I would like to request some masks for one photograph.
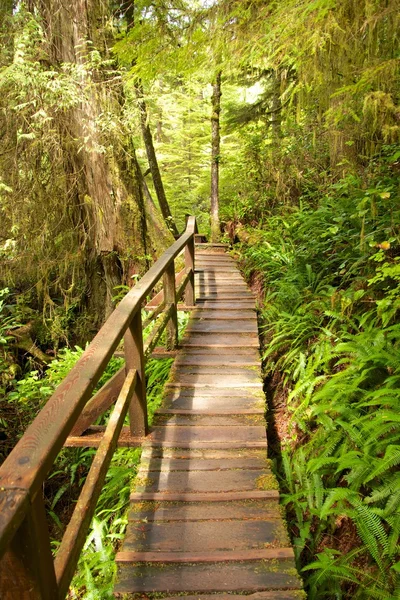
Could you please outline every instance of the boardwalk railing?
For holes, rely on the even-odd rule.
[[[105,323],[75,366],[69,373],[43,408],[0,468],[0,597],[4,600],[56,600],[65,598],[78,560],[113,453],[116,447],[125,417],[129,413],[131,439],[139,441],[148,431],[145,373],[145,363],[166,329],[166,350],[173,350],[178,342],[177,305],[184,293],[186,307],[194,305],[194,239],[197,229],[195,218],[190,217],[184,234],[172,245],[127,294]],[[106,409],[116,403],[100,441],[89,472],[55,558],[53,562],[42,491],[44,482],[58,454],[70,434],[79,437]],[[109,361],[123,339],[125,366],[94,395],[93,391]],[[157,283],[163,277],[163,294],[158,294],[157,306],[142,324],[141,309]],[[175,257],[185,251],[185,268],[175,277]],[[143,328],[154,320],[155,325],[147,339],[143,343]]]

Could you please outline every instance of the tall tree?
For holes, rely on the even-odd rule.
[[[35,285],[48,316],[53,318],[57,307],[51,297],[61,297],[66,308],[88,306],[95,329],[113,307],[114,288],[143,266],[143,257],[147,257],[147,242],[141,184],[132,146],[122,118],[121,93],[121,79],[107,49],[111,42],[107,4],[99,0],[76,0],[66,3],[61,0],[30,0],[27,11],[20,7],[18,15],[19,32],[17,37],[14,61],[0,77],[0,88],[8,97],[8,105],[16,110],[7,110],[7,136],[15,121],[18,134],[18,148],[7,161],[0,156],[0,174],[7,188],[2,214],[9,230],[0,232],[0,242],[13,243],[14,253],[9,252],[6,267],[10,277],[19,279],[20,284]]]
[[[213,90],[211,102],[212,113],[211,116],[211,242],[218,242],[220,235],[219,200],[219,174],[220,152],[220,131],[221,93],[221,71],[218,71],[213,84]]]
[[[161,212],[168,228],[172,231],[173,235],[177,237],[179,233],[169,207],[156,154],[149,122],[149,115],[143,93],[143,89],[140,83],[136,83],[135,87],[140,114],[141,129],[147,157],[150,171]]]
[[[153,137],[150,127],[149,114],[144,95],[142,82],[137,74],[134,85],[140,116],[140,125],[150,171],[162,215],[167,226],[174,236],[178,237],[179,233],[171,213],[168,201],[165,192],[157,157],[154,146]],[[129,2],[124,2],[120,8],[125,17],[127,35],[135,26],[135,0]],[[131,61],[131,67],[135,67],[138,58],[134,55]]]

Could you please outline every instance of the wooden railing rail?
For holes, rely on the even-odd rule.
[[[129,411],[130,434],[139,440],[148,432],[145,373],[145,363],[165,329],[167,350],[173,350],[178,342],[177,305],[185,292],[185,305],[194,306],[194,239],[197,229],[195,218],[190,216],[185,232],[159,259],[121,301],[76,364],[53,394],[0,468],[0,597],[4,600],[62,600],[67,593],[106,474],[126,416]],[[42,490],[43,484],[58,454],[70,434],[80,435],[106,410],[115,403],[114,408],[54,561],[52,557]],[[155,286],[163,277],[163,298],[152,314],[143,321],[146,325],[155,319],[154,327],[144,345],[141,309]],[[92,397],[93,392],[108,363],[122,340],[124,340],[125,367],[121,369]],[[178,279],[178,291],[176,287],[174,259],[185,250],[185,271]]]

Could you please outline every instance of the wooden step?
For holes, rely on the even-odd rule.
[[[137,502],[132,503],[128,517],[128,522],[170,522],[181,521],[185,522],[200,521],[206,520],[211,521],[228,522],[236,520],[250,520],[254,522],[269,519],[273,521],[279,520],[282,517],[280,507],[276,497],[271,499],[253,500],[250,503],[248,500],[225,502],[191,502],[171,503],[165,502],[161,503],[149,502],[145,504],[141,504]]]
[[[115,594],[124,599],[143,597],[152,600],[159,598],[197,600],[228,599],[245,600],[298,600],[303,597],[285,525],[281,515],[278,486],[267,456],[266,425],[264,421],[265,401],[261,376],[255,297],[242,278],[235,262],[220,249],[208,248],[198,257],[196,248],[196,287],[197,301],[163,395],[162,407],[156,411],[152,429],[142,445],[142,460],[131,496],[127,532],[121,550],[117,555],[118,577]]]
[[[266,442],[265,426],[238,426],[226,427],[172,426],[167,427],[154,427],[144,441],[144,445],[163,444],[163,443],[172,444],[176,447],[190,447],[190,445],[209,446],[216,444],[229,445],[240,447],[254,444],[258,444],[262,447]]]
[[[196,306],[199,308],[217,310],[225,309],[229,310],[233,310],[250,309],[255,310],[255,303],[253,298],[243,299],[239,298],[227,300],[228,299],[223,299],[223,300],[215,298],[211,299],[196,297]]]
[[[266,454],[265,449],[214,449],[206,448],[202,449],[188,448],[190,449],[178,448],[145,447],[142,452],[142,456],[145,460],[157,458],[190,459],[192,460],[199,459],[207,460],[212,459],[224,459],[241,458],[246,457],[266,459]]]
[[[237,368],[246,367],[253,367],[260,370],[260,365],[256,362],[252,356],[248,356],[241,354],[215,354],[203,353],[203,354],[192,352],[186,352],[180,354],[174,362],[174,368],[186,366],[189,367],[193,366],[200,367],[239,367]]]
[[[131,493],[130,498],[131,502],[137,502],[141,503],[150,501],[153,502],[185,502],[189,503],[196,502],[226,502],[248,500],[252,501],[261,499],[268,500],[275,500],[279,499],[279,492],[276,490],[260,491],[262,490],[253,490],[249,491],[224,492],[220,493],[191,493],[187,492],[173,493],[149,492]]]
[[[219,493],[252,491],[254,489],[262,489],[262,485],[268,486],[268,489],[273,489],[277,487],[276,480],[269,470],[245,469],[241,469],[237,470],[231,469],[218,472],[213,470],[211,471],[146,471],[144,475],[138,476],[135,486],[135,492],[174,494],[181,493]]]
[[[212,321],[205,321],[201,318],[196,320],[191,321],[186,330],[186,336],[196,332],[199,333],[252,333],[258,335],[257,321],[236,320]]]
[[[236,458],[232,456],[228,458],[212,458],[208,459],[200,458],[159,458],[151,457],[142,459],[139,471],[219,471],[225,471],[241,469],[248,470],[264,470],[269,469],[269,465],[264,457],[257,456],[253,457]]]
[[[261,411],[257,414],[240,413],[232,411],[230,414],[215,414],[208,415],[192,413],[193,414],[160,414],[160,412],[156,412],[153,424],[155,426],[169,426],[173,425],[182,426],[208,426],[221,427],[244,426],[242,425],[252,426],[256,425],[265,427],[265,423],[263,411]]]
[[[181,346],[184,348],[189,347],[193,347],[236,348],[250,347],[259,348],[260,343],[257,334],[239,333],[231,333],[208,334],[206,333],[194,333],[190,335],[185,335],[182,341]]]
[[[208,309],[196,308],[191,314],[191,322],[195,322],[199,319],[206,320],[219,320],[217,321],[235,320],[239,319],[243,321],[251,320],[252,321],[257,321],[257,316],[256,311],[252,308],[249,309],[233,310],[231,308],[225,309]]]
[[[232,598],[232,594],[220,593],[210,595],[206,594],[187,595],[187,594],[176,596],[169,596],[162,598],[165,600],[306,600],[306,596],[304,592],[300,590],[295,590],[279,591],[267,591],[252,593],[244,595],[240,594],[234,594],[233,599]]]
[[[262,550],[274,548],[287,548],[289,544],[288,536],[281,518],[263,520],[232,520],[227,527],[226,521],[207,520],[203,521],[183,521],[139,523],[130,521],[121,552],[147,552],[176,554],[177,553],[204,553],[205,547],[208,552],[219,552],[255,550]]]
[[[229,553],[209,554],[209,561],[193,563],[196,557],[187,554],[187,562],[182,561],[173,563],[165,562],[152,564],[147,560],[141,564],[137,564],[136,558],[131,562],[127,556],[129,562],[119,565],[118,581],[115,590],[119,594],[133,592],[162,592],[166,590],[170,592],[181,592],[185,591],[200,592],[222,592],[228,590],[232,592],[301,589],[301,583],[295,572],[294,559],[288,558],[279,560],[279,551],[264,552],[268,554],[272,554],[274,558],[236,562],[224,562],[229,557]],[[125,557],[118,556],[120,561]]]

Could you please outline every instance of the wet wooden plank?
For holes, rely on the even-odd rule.
[[[214,411],[216,412],[230,410],[244,410],[259,409],[265,406],[265,399],[249,395],[252,389],[240,390],[240,392],[236,389],[232,388],[232,394],[220,395],[216,396],[212,394],[213,389],[204,388],[178,389],[165,396],[163,406],[170,409],[181,409],[195,411],[199,413],[203,411]],[[222,388],[221,391],[229,391]]]
[[[226,521],[239,520],[243,519],[256,521],[269,519],[273,521],[282,519],[280,507],[276,499],[244,501],[232,501],[228,503],[191,502],[173,503],[163,502],[165,503],[147,503],[142,505],[139,503],[132,503],[130,511],[128,515],[128,521],[143,521],[147,522],[156,521],[160,522],[164,521],[171,522],[180,521],[187,522],[208,520],[211,521],[215,520],[223,522],[228,526]],[[148,507],[153,504],[153,509]],[[141,506],[146,506],[145,510]]]
[[[212,347],[216,348],[221,347],[237,348],[248,347],[259,348],[260,344],[257,334],[223,333],[218,334],[194,333],[189,336],[185,336],[181,344],[182,348],[191,347]]]
[[[253,333],[257,334],[258,330],[256,321],[237,320],[213,321],[205,321],[200,318],[189,323],[186,331],[189,334],[193,332],[202,333],[231,333],[229,332],[238,333]]]
[[[252,425],[261,425],[265,427],[265,421],[263,412],[253,415],[247,413],[243,414],[234,412],[224,415],[218,414],[206,415],[193,413],[189,414],[161,414],[158,412],[155,417],[154,426],[163,426],[168,427],[172,425],[185,426],[211,426],[218,427]]]
[[[246,470],[266,470],[267,466],[266,459],[259,457],[252,457],[236,458],[232,456],[231,458],[215,458],[211,459],[197,458],[145,458],[141,460],[140,471],[208,471],[219,471],[243,469]]]
[[[196,291],[197,302],[208,300],[218,300],[222,301],[241,300],[250,300],[255,301],[255,299],[251,292],[247,290],[237,290],[233,289],[229,290],[208,290],[202,289]]]
[[[119,581],[116,587],[116,592],[120,593],[133,592],[144,592],[148,591],[159,592],[167,590],[170,592],[195,591],[215,592],[228,590],[232,592],[241,591],[300,589],[301,585],[299,579],[294,573],[294,560],[281,560],[277,565],[276,560],[257,560],[235,563],[214,562],[202,564],[191,564],[194,560],[192,556],[191,563],[187,564],[166,564],[162,566],[148,564],[138,565],[125,564],[119,566]]]
[[[225,521],[208,520],[187,522],[177,521],[172,522],[130,523],[123,543],[122,552],[143,552],[168,553],[174,554],[178,552],[193,553],[202,553],[206,547],[207,552],[230,552],[232,556],[231,560],[235,560],[234,555],[241,550],[284,548],[289,546],[288,536],[281,520],[260,520],[256,521],[246,520],[232,520],[228,525]]]
[[[106,427],[104,426],[92,426],[86,430],[82,436],[72,436],[68,437],[64,445],[67,447],[98,447],[103,438]],[[139,447],[142,445],[145,438],[132,436],[129,427],[127,426],[122,428],[117,444],[118,447]]]
[[[217,379],[219,375],[226,376],[236,376],[236,378],[241,379],[244,384],[247,381],[261,381],[260,370],[261,372],[260,366],[252,364],[251,367],[243,367],[236,365],[231,366],[229,365],[189,365],[173,364],[172,377],[179,380],[180,376],[187,375],[210,376],[214,376],[214,379]],[[177,383],[172,381],[169,383]]]
[[[215,356],[219,357],[246,356],[246,358],[251,357],[256,365],[260,365],[260,353],[258,348],[246,347],[235,348],[227,346],[227,347],[220,349],[213,348],[211,347],[207,349],[201,348],[198,349],[189,347],[185,348],[181,347],[179,358],[184,358],[188,356],[195,355],[204,354],[213,358],[213,360]]]
[[[217,410],[209,409],[211,410],[204,410],[198,411],[190,409],[168,409],[164,408],[156,410],[156,415],[187,415],[199,417],[206,416],[215,417],[219,417],[222,415],[265,415],[265,409],[261,408],[237,409],[229,409],[229,408]]]
[[[255,362],[253,357],[247,357],[240,354],[223,355],[213,354],[215,355],[203,354],[197,354],[193,352],[190,354],[184,354],[175,361],[174,366],[177,367],[183,366],[212,367],[218,366],[225,367],[256,367],[260,370],[260,366]]]
[[[152,493],[150,492],[132,493],[130,497],[131,502],[142,502],[147,501],[166,502],[226,502],[240,500],[278,499],[279,499],[279,492],[276,490],[254,490],[250,491],[227,492],[217,493],[171,493],[167,494],[163,493]]]
[[[199,319],[208,320],[218,320],[223,321],[232,319],[233,320],[239,319],[243,321],[244,320],[257,321],[257,316],[256,312],[254,308],[235,310],[229,308],[227,309],[220,309],[216,308],[212,309],[208,309],[196,308],[191,314],[191,322]]]
[[[217,458],[220,459],[226,458],[227,459],[249,457],[256,457],[264,459],[266,458],[266,454],[265,449],[249,449],[245,448],[237,449],[216,449],[208,448],[200,449],[188,448],[189,449],[178,448],[144,447],[142,453],[142,458],[174,458],[193,459],[200,458],[205,460]]]
[[[255,304],[253,298],[248,298],[244,299],[237,298],[234,300],[219,300],[215,298],[213,299],[196,298],[196,306],[201,309],[202,308],[209,310],[235,310],[250,309],[255,310],[254,306]]]
[[[293,590],[281,591],[275,590],[277,591],[267,591],[252,593],[244,595],[235,593],[232,599],[232,594],[225,594],[227,593],[207,595],[203,594],[171,596],[166,597],[162,600],[306,600],[306,596],[304,592],[300,590]]]
[[[242,469],[237,471],[233,470],[219,471],[183,471],[157,472],[151,471],[147,472],[143,478],[138,477],[135,488],[136,492],[157,493],[161,492],[166,494],[187,493],[221,493],[250,491],[258,488],[258,482],[266,482],[266,485],[272,488],[277,488],[275,477],[267,470],[246,470]]]
[[[211,442],[230,442],[234,443],[243,442],[252,442],[259,441],[261,442],[265,440],[265,426],[244,426],[226,427],[222,428],[218,427],[176,426],[168,427],[153,427],[145,442],[150,445],[153,441],[161,441],[172,442],[176,444],[196,442],[206,443]]]

